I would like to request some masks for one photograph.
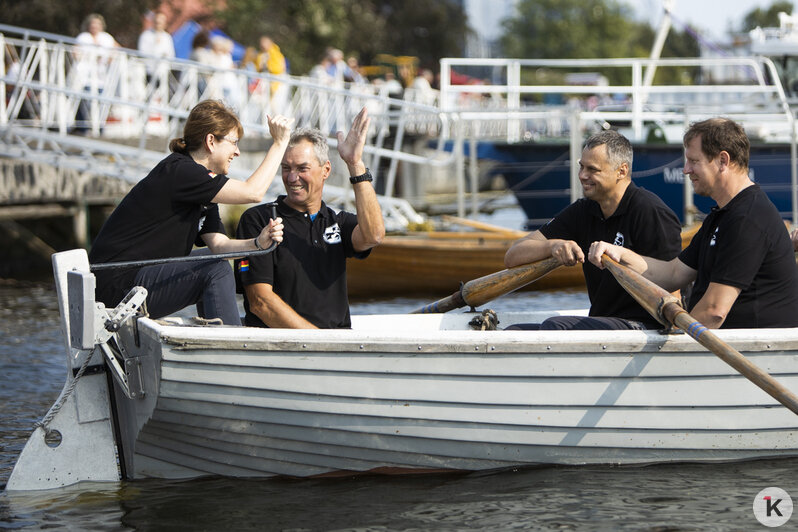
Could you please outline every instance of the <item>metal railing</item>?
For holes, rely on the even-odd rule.
[[[549,60],[445,58],[441,60],[440,102],[442,112],[456,112],[465,127],[482,135],[502,133],[501,127],[474,128],[475,123],[495,123],[501,116],[505,142],[511,143],[568,138],[571,146],[571,171],[570,200],[575,200],[581,193],[578,178],[578,157],[582,141],[591,129],[614,127],[621,129],[632,142],[644,142],[651,127],[677,130],[679,135],[664,141],[681,144],[681,133],[689,123],[715,116],[725,116],[741,123],[753,141],[789,143],[791,152],[792,221],[798,220],[798,176],[795,113],[780,81],[778,70],[770,59],[760,56],[755,57],[638,59],[634,58]],[[675,79],[674,72],[691,72],[700,79],[691,78],[683,84],[656,82],[658,71],[661,79]],[[685,179],[685,197],[692,201],[692,193]]]
[[[317,127],[330,134],[330,144],[335,145],[334,131],[346,130],[361,107],[368,107],[373,122],[366,150],[368,166],[379,169],[386,196],[391,197],[400,164],[450,169],[457,184],[459,215],[465,214],[466,160],[470,166],[471,188],[476,193],[476,157],[466,157],[466,147],[481,139],[506,144],[550,140],[571,144],[572,182],[569,195],[577,197],[576,161],[583,138],[593,130],[609,126],[621,128],[633,142],[645,138],[648,126],[675,125],[681,128],[691,121],[718,115],[731,116],[759,131],[769,128],[768,142],[783,140],[793,145],[793,206],[796,187],[794,118],[772,62],[765,58],[689,59],[524,60],[514,59],[442,59],[440,93],[422,94],[406,88],[403,98],[391,98],[374,85],[337,82],[327,85],[306,77],[269,75],[236,69],[220,69],[185,60],[159,60],[128,49],[103,50],[80,47],[74,39],[0,24],[0,155],[96,171],[137,182],[163,155],[167,139],[179,136],[189,110],[201,99],[221,98],[238,110],[248,138],[268,138],[266,114],[282,114],[296,118],[297,125]],[[648,72],[691,68],[714,83],[663,84]],[[490,70],[488,81],[457,83],[456,73]],[[429,148],[419,155],[411,149],[408,137],[427,139]],[[351,190],[325,187],[330,193],[351,200]],[[412,209],[397,200],[398,210],[412,217]],[[716,82],[720,71],[733,72],[723,83]],[[232,176],[249,175],[246,168]],[[609,79],[624,80],[610,85]]]

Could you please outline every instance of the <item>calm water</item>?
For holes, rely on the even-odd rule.
[[[763,488],[776,485],[798,497],[798,459],[713,465],[678,465],[639,467],[550,467],[485,473],[402,477],[365,476],[328,480],[258,480],[209,479],[188,481],[142,481],[92,485],[20,495],[0,494],[0,529],[111,530],[352,530],[356,531],[507,529],[576,530],[751,530],[761,527],[752,514],[753,497]],[[43,415],[61,391],[65,376],[56,302],[50,286],[41,284],[0,284],[0,405],[0,485],[4,485],[35,421]],[[526,292],[499,299],[490,306],[498,310],[538,307],[580,308],[586,305],[586,294],[575,291],[546,293]],[[353,313],[408,311],[428,302],[411,298],[353,303]],[[790,524],[798,524],[798,515]]]

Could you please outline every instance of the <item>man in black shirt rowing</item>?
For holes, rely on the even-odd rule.
[[[717,202],[688,247],[676,258],[668,261],[641,255],[607,242],[596,241],[589,250],[589,260],[601,268],[603,253],[631,268],[667,290],[672,290],[694,281],[687,308],[694,318],[709,328],[798,327],[798,278],[792,242],[778,211],[759,186],[750,180],[748,173],[750,143],[742,127],[733,121],[723,118],[714,118],[693,124],[684,135],[685,161],[684,172],[690,179],[697,194],[711,197]]]
[[[511,267],[552,257],[557,258],[563,265],[571,266],[581,262],[591,305],[588,317],[560,316],[547,319],[541,324],[513,324],[509,329],[635,329],[658,328],[659,324],[619,285],[609,271],[604,271],[585,260],[590,244],[597,240],[608,240],[625,249],[630,249],[665,260],[675,257],[681,249],[680,225],[677,217],[655,194],[635,186],[631,179],[633,152],[629,140],[616,131],[606,130],[591,136],[585,143],[580,161],[579,179],[585,196],[567,207],[544,226],[514,243],[505,255],[505,266]]]

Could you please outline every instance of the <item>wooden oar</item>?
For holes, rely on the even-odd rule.
[[[475,228],[484,231],[505,234],[509,237],[516,238],[520,238],[527,235],[527,232],[506,228],[492,224],[475,220],[468,219],[450,215],[442,215],[442,219],[458,225]]]
[[[718,337],[684,310],[677,298],[636,272],[614,260],[605,254],[602,258],[603,265],[609,269],[619,283],[653,316],[664,324],[672,324],[682,330],[690,336],[790,410],[798,415],[798,398],[766,372],[751,362],[735,349]]]
[[[460,290],[447,297],[415,310],[410,313],[444,313],[457,308],[468,306],[476,307],[494,299],[518,289],[544,276],[559,266],[560,262],[553,257],[496,272],[467,282],[461,286]]]

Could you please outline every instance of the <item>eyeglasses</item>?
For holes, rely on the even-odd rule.
[[[232,144],[237,148],[238,148],[238,146],[240,139],[232,139],[225,136],[223,137],[218,137],[229,142]]]

